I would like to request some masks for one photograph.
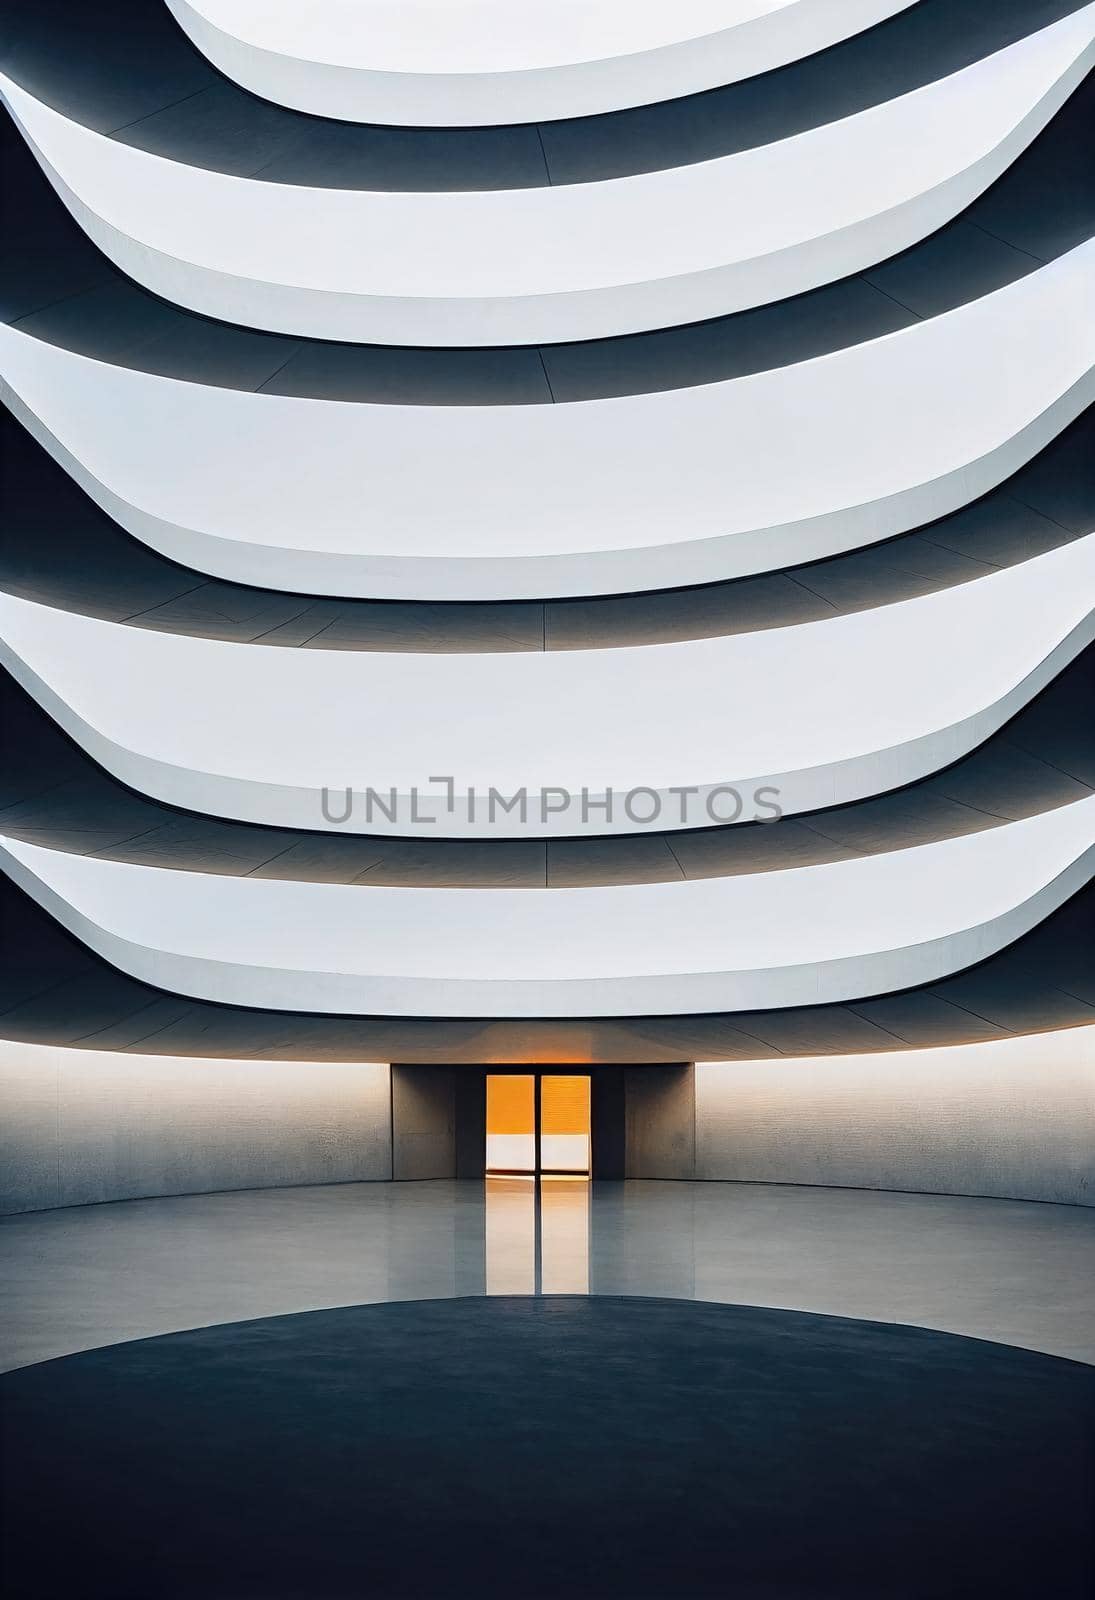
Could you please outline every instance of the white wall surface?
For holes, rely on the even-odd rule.
[[[391,1178],[389,1067],[385,1064],[344,1064],[167,1057],[0,1041],[0,1212],[14,1212],[169,1194]]]
[[[59,195],[94,242],[128,275],[171,302],[222,320],[323,339],[428,346],[483,346],[585,340],[692,322],[779,300],[851,274],[907,248],[959,214],[1015,160],[1082,79],[1095,56],[1095,4],[960,71],[854,115],[758,148],[665,170],[588,183],[490,191],[387,192],[312,187],[237,177],[159,156],[86,128],[0,74],[0,92]]]
[[[449,655],[309,650],[190,637],[83,616],[0,592],[0,663],[91,756],[125,783],[168,803],[204,813],[309,830],[425,837],[558,837],[700,827],[801,813],[891,790],[949,765],[993,734],[1076,656],[1095,633],[1095,532],[1022,563],[925,596],[791,627],[701,640],[596,650]]]
[[[675,0],[559,0],[515,4],[513,0],[308,0],[166,0],[182,27],[222,72],[264,98],[313,114],[353,121],[424,126],[482,125],[590,115],[688,94],[773,69],[841,40],[906,8],[912,0]]]
[[[168,991],[246,1007],[339,1014],[432,1017],[560,1017],[668,1015],[839,1002],[926,983],[985,959],[1029,931],[1087,882],[1095,865],[1095,796],[972,835],[834,863],[706,880],[585,888],[418,888],[310,883],[181,871],[67,853],[0,836],[0,863],[14,881],[75,936],[120,970]]]
[[[956,1193],[1095,1205],[1095,1027],[1082,1027],[997,1041],[907,1052],[696,1064],[696,1177],[710,1179]]]
[[[719,383],[563,404],[468,406],[389,405],[226,390],[108,364],[0,324],[0,396],[89,494],[130,533],[183,564],[233,581],[331,595],[454,600],[598,594],[683,586],[771,570],[879,541],[949,513],[993,488],[1038,452],[1095,398],[1095,243],[1089,242],[1000,290],[911,327],[807,361]]]

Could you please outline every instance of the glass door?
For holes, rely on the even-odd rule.
[[[486,1082],[486,1196],[485,1229],[486,1289],[489,1294],[588,1293],[591,1153],[591,1083],[590,1074],[552,1073],[489,1073]]]
[[[492,1073],[486,1079],[486,1170],[487,1174],[532,1176],[554,1174],[588,1177],[591,1171],[591,1082],[589,1074],[548,1074]]]
[[[488,1174],[534,1175],[537,1170],[536,1139],[536,1079],[534,1074],[488,1074],[486,1082],[486,1170]]]
[[[545,1174],[568,1174],[588,1177],[591,1170],[591,1096],[589,1075],[572,1075],[553,1074],[542,1076],[540,1084],[540,1171]]]

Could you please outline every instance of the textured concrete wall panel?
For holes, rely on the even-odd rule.
[[[153,1057],[0,1041],[0,1211],[11,1212],[165,1194],[387,1178],[391,1175],[389,1068],[384,1064],[344,1064]]]
[[[697,1176],[703,1178],[953,1193],[1095,1204],[1095,1026],[996,1041],[901,1053],[696,1064]]]

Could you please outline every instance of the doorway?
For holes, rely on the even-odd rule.
[[[590,1073],[513,1071],[485,1074],[485,1260],[487,1293],[587,1293],[589,1288],[590,1179],[592,1166],[592,1091]]]
[[[695,1176],[694,1069],[687,1063],[633,1065],[550,1063],[541,1065],[399,1064],[391,1067],[392,1178],[411,1180],[451,1178],[481,1180],[488,1170],[530,1177],[552,1172],[589,1180],[615,1182],[628,1178],[681,1178]],[[514,1088],[488,1089],[488,1080],[510,1081]],[[491,1102],[491,1137],[488,1144],[488,1096]]]
[[[591,1075],[554,1072],[550,1073],[487,1073],[486,1078],[485,1131],[485,1170],[487,1175],[528,1177],[555,1176],[588,1179],[591,1173],[592,1141]]]

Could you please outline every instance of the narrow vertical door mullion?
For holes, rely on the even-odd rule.
[[[543,1293],[543,1214],[541,1184],[541,1121],[542,1099],[542,1075],[537,1072],[534,1076],[534,1172],[533,1176],[534,1196],[534,1294],[538,1295]]]
[[[542,1075],[538,1073],[534,1075],[534,1174],[539,1177],[542,1167],[542,1138],[541,1131],[542,1109]]]

